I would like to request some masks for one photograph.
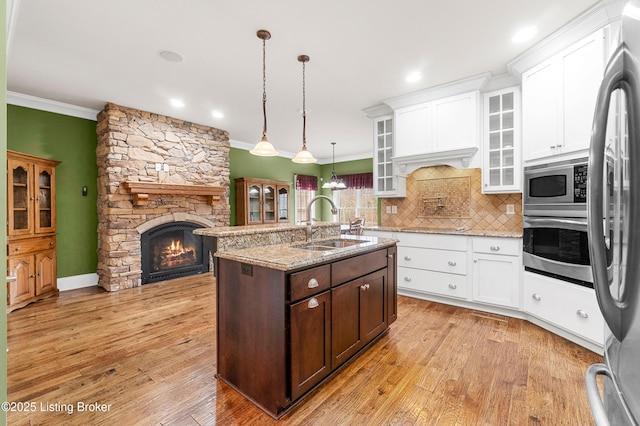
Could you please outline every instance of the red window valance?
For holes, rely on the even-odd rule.
[[[348,189],[354,189],[373,188],[373,173],[372,172],[368,173],[351,174],[341,175],[336,176],[343,181]]]
[[[309,190],[318,191],[318,181],[317,176],[300,175],[296,175],[296,189],[301,190]]]

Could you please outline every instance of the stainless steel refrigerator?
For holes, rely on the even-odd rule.
[[[608,63],[599,92],[594,119],[588,169],[588,230],[592,268],[597,299],[607,325],[604,344],[604,364],[594,364],[586,371],[586,388],[596,425],[637,425],[640,421],[640,62],[640,0],[631,0],[625,7],[622,19],[619,44]],[[597,383],[598,375],[604,376],[604,392],[600,394]]]

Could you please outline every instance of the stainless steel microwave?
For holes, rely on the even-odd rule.
[[[585,157],[551,163],[525,167],[524,172],[524,181],[523,212],[525,216],[585,217],[586,217],[588,159]]]

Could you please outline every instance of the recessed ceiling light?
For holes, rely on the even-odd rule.
[[[512,41],[515,43],[520,43],[525,42],[533,38],[537,33],[537,28],[533,26],[529,26],[531,27],[525,27],[520,30],[513,36]]]
[[[420,72],[413,72],[409,74],[408,74],[406,78],[405,79],[406,82],[408,82],[412,83],[421,80],[422,76]]]
[[[218,111],[212,111],[212,113],[211,113],[214,118],[220,119],[224,117],[224,114],[222,112]]]
[[[171,105],[178,108],[181,108],[185,106],[184,102],[178,99],[174,99],[176,98],[170,100]]]
[[[183,61],[183,57],[179,54],[175,52],[166,50],[165,51],[161,51],[158,53],[160,57],[167,61],[172,62],[181,62]]]

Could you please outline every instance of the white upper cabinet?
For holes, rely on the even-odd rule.
[[[479,98],[478,91],[465,93],[411,106],[400,108],[394,110],[395,127],[395,157],[419,156],[467,148],[478,148],[478,124]]]
[[[549,59],[523,73],[522,77],[523,141],[524,157],[525,161],[578,151],[589,147],[591,128],[598,89],[603,75],[605,56],[605,29],[600,29]]]
[[[438,100],[433,102],[433,151],[437,152],[449,150],[454,150],[472,147],[478,147],[478,113],[479,107],[477,91],[471,92]]]
[[[394,112],[396,140],[395,156],[401,157],[421,154],[431,150],[433,137],[432,126],[432,107],[431,103],[424,103],[399,109]]]
[[[512,193],[521,191],[521,155],[520,150],[521,146],[520,127],[520,95],[518,87],[512,87],[483,94],[483,157],[482,176],[483,184],[482,193]]]
[[[406,193],[405,178],[396,176],[392,159],[394,154],[393,137],[393,118],[390,116],[384,116],[373,119],[374,131],[374,162],[373,166],[374,182],[374,192],[377,197],[404,197]]]

